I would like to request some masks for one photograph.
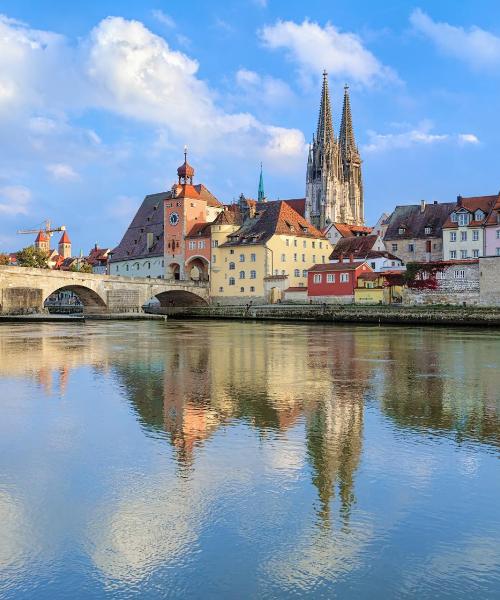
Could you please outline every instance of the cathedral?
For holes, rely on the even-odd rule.
[[[353,129],[348,86],[344,87],[344,98],[339,137],[335,137],[333,127],[327,73],[324,72],[317,131],[309,150],[306,181],[306,219],[321,229],[334,221],[354,225],[364,225],[363,206],[363,189],[360,154],[355,142]]]

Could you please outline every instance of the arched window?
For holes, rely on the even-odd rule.
[[[235,284],[235,279],[234,277],[230,277],[229,280],[229,284],[230,286],[234,286]]]
[[[245,273],[244,271],[240,271],[239,274],[239,278],[241,279],[245,279]]]
[[[234,262],[230,262],[229,264],[229,268],[230,270],[234,270],[235,268],[235,264]]]
[[[126,271],[129,271],[129,266],[127,263],[126,267]]]
[[[300,271],[299,269],[295,269],[294,272],[294,276],[296,277],[300,277]]]
[[[250,273],[250,278],[252,279],[256,279],[256,271],[254,270],[253,269]]]

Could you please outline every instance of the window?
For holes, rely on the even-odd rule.
[[[393,243],[392,246],[392,250],[393,252],[398,250],[398,248],[397,244]]]
[[[287,275],[286,274],[285,270],[282,270],[281,274],[283,275]]]
[[[126,271],[129,271],[129,266],[127,263],[126,267]]]
[[[314,250],[315,246],[315,241],[312,241],[312,247]]]
[[[335,281],[335,275],[330,273],[328,274],[327,275],[327,283],[334,283]]]
[[[230,277],[229,280],[229,284],[230,286],[234,286],[235,284],[235,279],[234,277]]]
[[[220,288],[219,286],[219,292],[223,292],[224,290],[225,289],[221,286]]]
[[[401,235],[405,233],[406,229],[404,227],[400,227],[398,230],[398,234]]]
[[[408,251],[410,252],[414,252],[414,244],[409,244],[408,247]]]
[[[235,270],[235,264],[234,262],[230,262],[229,265],[229,269],[231,270]]]
[[[300,277],[300,271],[299,269],[295,269],[294,272],[294,277]]]
[[[455,270],[454,273],[454,278],[459,279],[464,279],[465,277],[465,270]]]
[[[473,241],[478,241],[479,239],[479,231],[477,230],[473,230],[472,235],[473,233]]]
[[[456,257],[456,252],[457,251],[453,250],[451,251],[450,252],[450,259],[455,259]]]
[[[212,246],[213,248],[217,248],[218,246],[218,240],[212,240]]]
[[[198,243],[198,249],[202,249],[205,248],[205,240],[199,240]]]
[[[470,215],[467,213],[460,213],[458,216],[458,222],[459,226],[465,226],[469,224],[470,220]]]
[[[424,231],[426,235],[429,235],[431,232],[431,227],[427,226],[428,227],[425,227]]]
[[[189,241],[189,249],[195,249],[196,247],[196,242],[194,241]]]
[[[240,292],[243,293],[244,293],[245,288],[244,287],[240,287]]]
[[[322,255],[322,263],[325,263],[325,257],[326,256]]]
[[[286,238],[285,243],[286,241],[286,246],[287,246],[291,245],[288,243],[290,242],[289,238]]]
[[[500,229],[497,229],[496,232],[496,239],[500,239]]]
[[[467,231],[462,231],[460,237],[461,241],[467,241]]]
[[[146,263],[146,267],[149,271],[151,267],[151,266],[150,262],[148,262]]]
[[[286,256],[285,254],[281,254],[281,262],[286,262]]]
[[[307,277],[307,270],[304,269],[302,272],[302,276],[305,277]]]
[[[376,266],[376,263],[375,262],[371,262],[370,265],[373,270],[375,270]],[[393,265],[391,266],[394,266],[394,262]]]
[[[165,206],[166,208],[170,208],[172,207],[172,203],[170,202],[168,203],[166,203]]]
[[[484,214],[481,210],[477,210],[474,217],[476,221],[480,221],[484,218]]]
[[[322,279],[322,275],[320,274],[314,274],[313,278],[313,282],[316,283],[321,283]]]
[[[255,287],[253,286],[250,287],[250,292],[255,292]]]
[[[479,251],[478,249],[474,249],[473,252],[473,256],[474,258],[478,258],[479,256]]]
[[[316,264],[316,256],[314,253],[312,256],[312,260],[313,264]]]
[[[216,255],[214,255],[216,254],[212,255],[212,262],[215,263],[216,263]]]
[[[319,247],[321,250],[323,246],[321,240],[319,243]]]
[[[451,221],[453,222],[457,222],[458,220],[457,214],[453,212],[451,215]]]
[[[293,240],[294,244],[293,243],[294,247],[297,247],[297,239],[295,239]]]
[[[306,248],[307,247],[306,240],[303,240],[303,248]]]
[[[240,262],[245,262],[245,256],[244,254],[240,254],[239,259]]]
[[[230,254],[234,254],[234,249],[230,249]]]
[[[500,256],[500,247],[497,247],[496,250],[496,255],[499,256]]]
[[[256,262],[256,254],[254,253],[253,252],[250,256],[251,263],[252,262]]]
[[[455,242],[457,238],[456,233],[457,232],[450,232],[450,242]]]
[[[297,255],[298,254],[294,253],[293,258],[296,263],[297,261]]]
[[[460,253],[461,259],[466,259],[467,257],[467,250],[461,250]]]
[[[302,254],[302,262],[306,262],[306,259],[305,254]]]
[[[340,277],[340,281],[343,283],[349,282],[349,273],[341,273]]]
[[[250,278],[252,279],[256,279],[256,272],[255,270],[251,270],[250,273]]]
[[[239,278],[241,279],[245,279],[245,271],[240,271],[239,274]]]

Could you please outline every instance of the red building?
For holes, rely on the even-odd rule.
[[[341,302],[348,303],[354,301],[354,290],[357,284],[357,280],[360,274],[374,271],[370,267],[366,262],[355,262],[351,261],[326,264],[317,264],[308,270],[308,298],[314,301],[333,302]]]

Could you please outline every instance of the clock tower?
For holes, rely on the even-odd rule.
[[[178,182],[173,185],[170,192],[164,201],[164,234],[165,246],[164,257],[165,259],[165,279],[189,279],[187,270],[186,237],[195,225],[207,222],[207,201],[202,195],[200,186],[193,185],[194,169],[187,161],[187,149],[184,148],[184,162],[177,170]]]

